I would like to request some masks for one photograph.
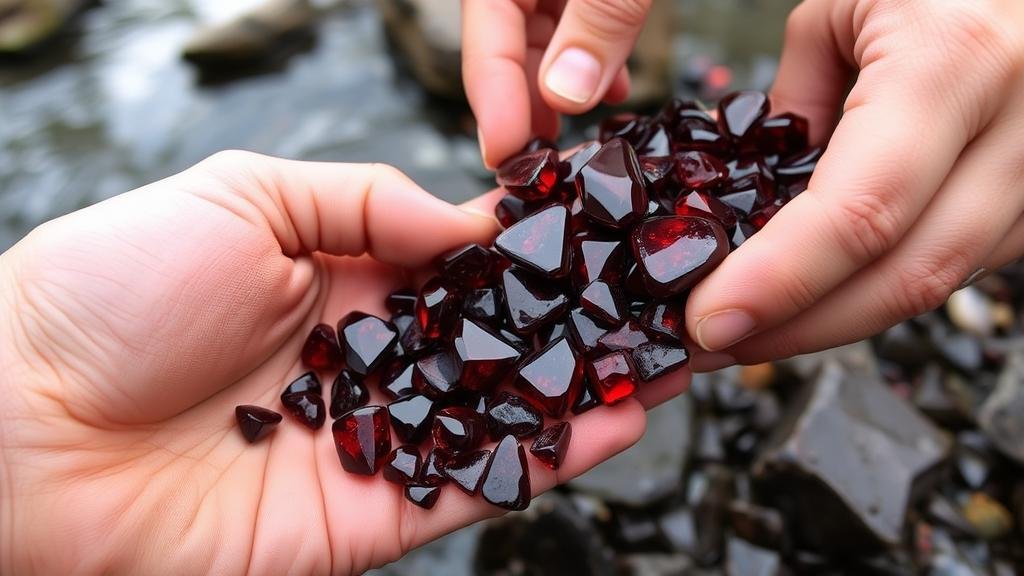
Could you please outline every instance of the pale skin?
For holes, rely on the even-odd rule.
[[[793,111],[810,119],[813,142],[828,146],[807,189],[693,290],[686,307],[689,335],[709,353],[696,356],[694,369],[708,370],[736,363],[754,363],[823,349],[868,337],[902,320],[937,307],[966,280],[1020,258],[1024,251],[1024,144],[1024,4],[1016,0],[805,0],[789,16],[779,72],[770,94],[774,112]],[[532,133],[550,138],[558,132],[558,113],[578,114],[603,101],[621,101],[629,85],[623,66],[653,0],[497,0],[490,2],[463,1],[464,73],[468,96],[478,119],[485,162],[493,166],[523,147]]]
[[[438,536],[503,511],[449,487],[430,512],[407,503],[396,484],[343,472],[327,426],[315,434],[288,417],[269,438],[250,446],[239,433],[232,413],[237,404],[257,404],[281,411],[278,396],[284,385],[303,371],[298,359],[304,337],[316,322],[334,322],[352,309],[382,314],[385,294],[423,276],[437,254],[469,242],[490,243],[498,228],[490,212],[501,192],[490,193],[460,208],[436,199],[389,166],[289,162],[242,152],[222,153],[180,174],[44,224],[0,257],[0,489],[0,574],[44,574],[349,574],[385,564]],[[635,442],[644,431],[646,409],[684,390],[689,374],[681,373],[645,387],[638,397],[576,417],[569,456],[556,475],[529,458],[535,494],[579,474]],[[374,404],[385,400],[373,389]]]

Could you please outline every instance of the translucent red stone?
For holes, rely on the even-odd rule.
[[[461,288],[477,288],[487,285],[492,276],[494,255],[488,250],[477,244],[468,244],[443,256],[440,264],[441,274],[450,285],[457,286]]]
[[[392,482],[403,485],[415,482],[419,475],[421,459],[418,449],[414,446],[408,445],[404,445],[398,447],[389,454],[382,469],[382,474],[385,479]]]
[[[574,343],[576,348],[585,354],[589,354],[599,346],[599,340],[607,333],[606,329],[598,325],[596,321],[587,315],[582,308],[576,308],[570,312],[568,324],[569,332],[570,336]]]
[[[721,182],[726,177],[726,167],[718,158],[705,152],[697,151],[690,151],[677,153],[674,157],[677,179],[685,187],[691,189],[704,189],[712,187]]]
[[[282,419],[282,415],[271,410],[253,405],[240,405],[235,407],[235,417],[243,437],[250,443],[254,443],[267,436]]]
[[[628,351],[622,350],[617,350],[587,363],[586,368],[587,377],[597,397],[606,405],[613,405],[632,395],[636,389],[639,379]]]
[[[559,161],[557,152],[551,149],[545,148],[536,151],[523,153],[506,160],[498,169],[496,173],[497,184],[504,186],[510,193],[525,200],[531,201],[546,198],[555,184],[558,176],[558,167]]]
[[[711,217],[718,221],[727,231],[737,224],[737,217],[734,211],[720,200],[705,192],[694,191],[684,196],[680,196],[675,203],[675,214],[681,216]]]
[[[445,408],[436,413],[432,427],[432,436],[435,447],[450,453],[462,452],[476,447],[484,440],[486,433],[486,427],[483,417],[471,408],[459,406]]]
[[[600,142],[605,143],[615,138],[624,138],[631,142],[636,142],[640,140],[646,132],[647,126],[645,119],[632,113],[623,113],[610,116],[600,122],[598,132]]]
[[[565,337],[556,340],[530,358],[519,368],[516,383],[517,388],[523,392],[524,396],[551,417],[561,417],[574,402],[579,393],[583,372],[582,363],[577,353]]]
[[[389,312],[395,315],[409,315],[413,314],[417,296],[415,291],[404,289],[393,292],[386,297],[385,305]]]
[[[624,139],[616,138],[607,142],[580,171],[576,179],[578,193],[582,200],[584,212],[593,222],[615,229],[625,229],[643,217],[647,209],[648,200],[645,185],[645,180],[632,147]]]
[[[605,280],[612,284],[619,284],[623,275],[624,256],[626,248],[622,242],[614,239],[603,238],[590,234],[582,234],[573,237],[571,242],[572,248],[572,261],[574,280],[578,287],[583,287],[596,280],[601,279]]]
[[[342,337],[346,366],[355,373],[364,376],[372,373],[393,357],[398,339],[397,329],[390,323],[377,317],[354,311],[339,323],[339,332]]]
[[[638,375],[643,382],[648,382],[687,366],[689,358],[688,352],[681,344],[673,345],[657,342],[648,342],[641,345],[632,350],[632,356]]]
[[[543,416],[532,404],[523,398],[506,392],[500,392],[492,400],[488,407],[485,415],[487,427],[491,438],[497,440],[510,434],[518,438],[524,438],[534,436],[541,431],[543,424]]]
[[[571,439],[571,424],[567,421],[563,421],[546,428],[533,442],[530,449],[531,454],[549,469],[555,470],[560,467],[568,451]]]
[[[568,157],[563,163],[567,165],[562,178],[562,184],[566,185],[571,188],[575,188],[575,180],[581,168],[600,150],[601,146],[600,142],[590,142]]]
[[[280,396],[283,399],[285,395],[303,392],[310,392],[317,395],[322,395],[322,385],[318,376],[313,372],[306,372],[290,382],[282,392]]]
[[[507,435],[499,441],[493,451],[485,471],[481,491],[485,500],[494,505],[510,510],[524,510],[532,498],[529,471],[524,449],[513,435]]]
[[[652,338],[678,343],[684,334],[685,330],[685,312],[681,303],[671,302],[653,302],[646,305],[638,320],[640,327]]]
[[[555,204],[547,207],[525,218],[503,231],[495,240],[495,247],[504,255],[517,264],[539,275],[554,278],[565,276],[569,270],[569,210],[564,206]]]
[[[609,331],[598,340],[599,347],[604,350],[612,351],[619,350],[630,350],[650,340],[638,322],[631,317],[629,320],[616,330]]]
[[[654,121],[649,127],[642,144],[636,147],[637,155],[660,156],[666,156],[672,152],[672,140],[666,127],[660,123]]]
[[[422,394],[435,399],[443,397],[456,390],[459,384],[459,368],[452,354],[448,351],[444,351],[422,358],[416,362],[413,377],[414,388]]]
[[[808,145],[808,136],[809,128],[807,120],[800,116],[790,113],[784,113],[765,120],[756,130],[754,135],[758,147],[763,154],[771,154],[788,155],[804,150]]]
[[[340,348],[335,330],[331,326],[324,324],[316,324],[308,335],[301,352],[301,359],[304,365],[315,370],[332,371],[339,368],[342,360]]]
[[[735,141],[743,140],[749,135],[753,136],[753,130],[769,114],[770,106],[766,93],[752,91],[744,91],[728,95],[721,100],[718,107],[718,121],[722,134],[726,135]]]
[[[452,456],[445,451],[435,447],[429,451],[423,461],[418,484],[429,486],[438,486],[447,482],[447,478],[443,472],[444,465]]]
[[[667,187],[673,183],[676,164],[672,156],[643,156],[639,157],[639,163],[644,176],[650,186],[657,191],[664,191]]]
[[[527,214],[532,213],[538,203],[530,203],[510,194],[503,197],[495,207],[495,216],[503,228],[507,228],[524,218]]]
[[[520,352],[491,331],[469,319],[462,319],[454,342],[455,359],[459,373],[459,382],[462,388],[475,391],[488,391],[506,377],[509,371],[516,363],[520,356]]]
[[[716,222],[710,219],[694,217],[677,216],[650,219],[640,224],[631,234],[631,247],[646,288],[651,295],[660,298],[665,298],[682,293],[708,274],[725,258],[729,251],[729,244],[724,229]]]
[[[332,385],[329,411],[331,418],[337,418],[349,411],[367,404],[369,400],[369,392],[359,376],[344,368],[337,375]]]
[[[738,190],[725,194],[719,196],[720,201],[729,206],[732,210],[740,215],[745,216],[754,211],[759,205],[759,197],[757,189],[754,187]]]
[[[427,397],[417,394],[400,399],[388,404],[387,409],[392,427],[397,437],[404,442],[417,443],[429,435],[435,410],[435,403]]]
[[[400,346],[405,355],[415,358],[420,357],[429,353],[437,347],[438,341],[427,337],[424,333],[420,325],[418,320],[411,323],[406,327],[399,340]]]
[[[478,493],[483,480],[485,470],[492,452],[488,450],[477,450],[479,451],[465,452],[454,455],[444,463],[442,472],[453,484],[467,494],[472,496]]]
[[[413,382],[413,375],[415,368],[414,364],[410,364],[405,358],[393,360],[385,369],[382,375],[379,388],[388,398],[393,400],[405,397],[415,393],[415,388]]]
[[[614,326],[621,325],[627,314],[622,297],[618,290],[606,281],[598,279],[592,282],[583,289],[579,296],[580,305],[590,316],[607,325]]]
[[[406,499],[421,508],[430,509],[434,507],[440,495],[441,487],[437,486],[414,484],[408,484],[403,491]]]
[[[579,397],[571,409],[571,412],[576,415],[582,414],[601,405],[601,403],[596,394],[592,392],[592,388],[585,379]]]
[[[524,270],[513,266],[505,271],[502,276],[502,284],[505,294],[506,311],[514,331],[521,334],[531,334],[543,325],[551,322],[562,316],[568,308],[569,300],[564,294],[555,290],[546,282],[541,279],[534,277]]]
[[[455,292],[446,286],[440,277],[435,277],[427,281],[421,290],[416,305],[416,316],[424,336],[429,339],[436,339],[451,331],[458,317],[459,310],[461,305]]]
[[[469,292],[464,299],[462,310],[464,315],[492,327],[500,327],[503,317],[503,300],[501,292],[493,288],[480,288]]]
[[[313,430],[320,429],[326,420],[326,409],[322,397],[317,393],[309,391],[304,391],[284,394],[281,398],[284,408],[301,423]]]
[[[332,430],[334,440],[342,467],[349,472],[362,475],[373,475],[381,468],[391,449],[391,440],[387,425],[387,411],[382,406],[367,406],[348,413],[333,423]]]

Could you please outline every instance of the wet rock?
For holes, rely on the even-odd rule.
[[[731,537],[727,545],[725,572],[727,576],[781,576],[788,573],[779,554],[774,551],[758,547],[739,538]]]
[[[764,548],[780,551],[788,550],[787,534],[782,514],[777,510],[770,508],[759,506],[750,502],[736,500],[729,505],[729,513],[730,525],[736,535],[751,543]]]
[[[924,511],[926,517],[932,522],[942,526],[952,532],[961,536],[976,536],[976,532],[974,528],[963,515],[960,509],[956,506],[947,498],[939,494],[935,494],[930,499]]]
[[[933,343],[941,358],[950,366],[966,374],[971,375],[976,373],[981,369],[984,362],[984,355],[981,341],[975,336],[962,333],[952,333],[947,335],[933,336]]]
[[[899,543],[908,504],[929,479],[930,472],[948,456],[951,440],[884,385],[867,375],[850,373],[835,361],[825,363],[819,378],[804,387],[774,437],[761,454],[754,468],[755,479],[786,516],[798,543],[816,549],[850,554]]]
[[[663,549],[665,540],[661,533],[659,526],[655,518],[644,512],[627,509],[621,509],[614,514],[612,532],[617,548],[635,551],[657,551]]]
[[[794,357],[779,362],[780,366],[790,371],[803,380],[809,380],[814,378],[820,373],[823,366],[829,362],[837,363],[851,372],[867,375],[878,375],[878,365],[874,351],[868,341],[861,341],[855,343],[818,352]]]
[[[693,563],[687,556],[676,554],[633,554],[622,556],[619,561],[621,573],[632,576],[678,576],[693,573]]]
[[[273,63],[278,60],[308,46],[311,40],[315,13],[308,0],[269,0],[225,23],[200,28],[185,44],[182,53],[184,59],[204,70],[218,70],[237,72],[237,67]]]
[[[16,54],[30,51],[38,47],[57,33],[79,12],[92,2],[85,0],[0,0],[0,54]]]
[[[987,296],[978,289],[972,286],[968,286],[951,294],[945,305],[945,310],[951,321],[955,326],[968,333],[978,336],[990,336],[994,331],[996,322],[991,302]]]
[[[723,462],[725,459],[725,447],[723,439],[723,434],[718,421],[712,417],[705,417],[700,419],[697,432],[697,441],[693,455],[697,461],[706,462]]]
[[[669,496],[678,491],[682,481],[685,464],[691,449],[693,434],[691,428],[693,408],[691,399],[684,394],[654,409],[647,414],[647,429],[642,439],[629,449],[569,482],[570,487],[604,499],[611,503],[641,507]]]
[[[924,368],[918,379],[912,396],[912,400],[915,406],[931,419],[946,426],[962,426],[970,423],[973,409],[969,402],[964,402],[963,394],[955,394],[950,385],[955,388],[956,384],[952,379],[954,375],[947,376],[941,367],[935,364],[930,364]]]
[[[589,576],[613,576],[615,572],[612,553],[592,524],[575,509],[564,497],[549,493],[535,499],[532,506],[522,513],[512,514],[489,522],[479,539],[474,558],[475,573],[481,575],[530,574],[549,574]]]
[[[720,561],[725,537],[725,530],[728,524],[728,506],[733,497],[733,487],[734,477],[730,469],[717,465],[711,465],[690,475],[687,488],[686,506],[663,515],[659,521],[662,533],[672,549],[686,554],[700,565],[706,567],[714,565]]]
[[[966,487],[977,490],[983,487],[988,481],[996,465],[996,461],[992,446],[984,436],[974,431],[964,431],[957,435],[957,445],[954,452],[953,461],[953,467],[957,476]]]
[[[903,322],[888,329],[874,339],[876,352],[880,358],[893,362],[907,368],[915,368],[923,365],[931,359],[933,352],[930,344],[926,338],[916,330],[912,322]]]
[[[1018,343],[1010,355],[997,381],[996,387],[981,407],[978,414],[978,424],[999,450],[1019,464],[1024,464],[1024,399],[1024,343]]]

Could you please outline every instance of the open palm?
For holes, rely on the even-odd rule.
[[[255,404],[281,410],[277,397],[284,384],[302,371],[297,360],[304,337],[316,322],[332,323],[352,309],[381,314],[385,294],[410,282],[439,252],[470,242],[489,242],[498,230],[487,215],[498,195],[490,194],[461,209],[436,199],[387,166],[302,163],[231,151],[222,153],[181,174],[45,224],[0,257],[0,394],[0,572],[185,574],[190,573],[354,573],[389,562],[415,546],[501,510],[454,490],[446,490],[434,510],[422,510],[404,501],[400,488],[381,479],[348,475],[341,468],[328,430],[313,431],[288,420],[266,441],[249,446],[234,427],[233,406]],[[530,462],[535,494],[581,472],[635,442],[645,426],[644,409],[682,390],[685,375],[647,386],[638,399],[588,412],[574,420],[573,448],[558,474]]]

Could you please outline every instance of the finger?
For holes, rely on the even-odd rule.
[[[634,397],[638,400],[645,410],[650,410],[655,407],[686,391],[689,387],[691,379],[690,370],[684,369],[648,383],[640,385]]]
[[[532,11],[537,1],[490,0],[486,1],[464,0],[462,4],[462,72],[468,100],[477,120],[482,155],[485,165],[492,168],[522,148],[530,138],[531,116],[529,84],[526,76],[527,44],[527,13]]]
[[[744,364],[823,349],[865,338],[903,320],[938,307],[978,269],[990,261],[992,254],[1006,244],[1008,236],[1018,225],[1024,206],[1019,184],[1024,173],[1024,156],[1010,144],[1021,127],[1012,122],[1001,122],[970,145],[934,200],[900,244],[883,258],[858,273],[845,284],[787,324],[743,342],[730,352]]]
[[[623,67],[618,72],[608,90],[604,95],[603,102],[607,104],[614,105],[624,102],[628,97],[631,85],[629,72],[627,67]]]
[[[469,242],[490,243],[498,229],[493,216],[456,207],[426,192],[393,167],[381,164],[352,164],[292,161],[245,152],[219,153],[196,167],[231,185],[238,194],[233,198],[216,187],[217,192],[197,191],[201,195],[217,194],[210,201],[238,204],[238,199],[256,209],[253,219],[257,223],[269,225],[285,255],[293,257],[318,251],[338,256],[356,256],[367,254],[384,263],[407,267],[416,267],[428,263],[440,253]]]
[[[983,273],[995,271],[1024,257],[1024,220],[1020,218],[993,253],[986,259],[981,268]]]
[[[540,71],[541,93],[546,101],[552,108],[561,112],[577,114],[588,110],[600,102],[623,67],[645,22],[652,0],[634,0],[627,2],[610,2],[603,0],[569,0],[543,60]]]
[[[537,77],[539,68],[544,52],[542,48],[529,48],[527,58],[527,74],[531,106],[531,135],[552,140],[556,140],[560,129],[560,117],[557,111],[550,108],[541,96],[537,84]]]

